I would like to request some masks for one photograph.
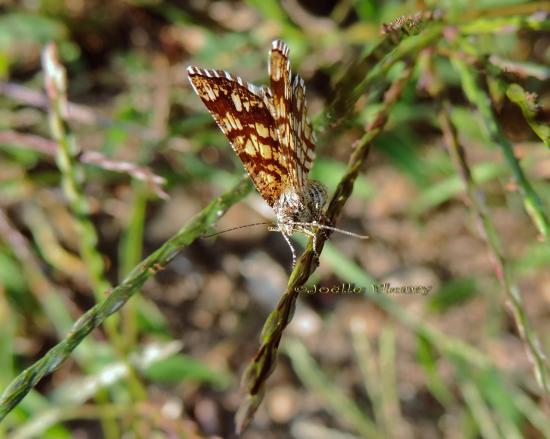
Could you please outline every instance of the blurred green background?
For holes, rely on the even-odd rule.
[[[141,260],[165,242],[208,203],[240,180],[244,168],[188,83],[187,65],[227,70],[257,85],[268,84],[267,55],[273,39],[282,38],[289,46],[293,71],[305,78],[310,116],[317,130],[317,158],[311,175],[335,191],[353,149],[380,108],[385,91],[409,65],[413,73],[374,144],[337,227],[371,236],[365,241],[334,233],[321,256],[321,265],[307,285],[314,288],[351,284],[364,290],[363,294],[300,294],[295,315],[283,338],[279,362],[268,383],[265,398],[244,438],[550,438],[548,375],[542,353],[550,350],[550,252],[545,214],[550,204],[549,108],[550,104],[550,3],[507,0],[459,1],[259,1],[132,1],[34,0],[0,2],[0,391],[24,368],[41,358],[67,334],[73,322],[117,285]],[[194,241],[101,328],[94,331],[55,373],[46,376],[0,424],[0,438],[111,438],[233,437],[235,413],[243,399],[239,386],[240,376],[258,348],[262,325],[282,294],[291,268],[291,253],[281,236],[260,225]],[[50,41],[56,42],[60,62],[67,68],[68,124],[63,127],[74,166],[67,168],[50,125],[54,109],[45,92],[41,53]],[[211,232],[274,219],[271,210],[255,191],[224,214]],[[375,290],[381,284],[397,287],[430,287],[427,295]],[[469,181],[453,147],[454,140],[465,149]],[[433,11],[399,29],[396,18]],[[71,199],[70,180],[80,187]],[[297,235],[295,245],[301,249],[306,240]],[[394,31],[380,32],[385,22]]]

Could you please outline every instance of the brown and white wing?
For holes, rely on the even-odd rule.
[[[294,78],[292,86],[292,102],[290,116],[290,121],[291,127],[295,141],[295,152],[298,163],[296,167],[299,184],[303,186],[306,184],[309,172],[315,157],[315,139],[311,124],[307,114],[306,91],[304,80],[298,74]]]
[[[271,207],[278,200],[282,190],[288,183],[288,173],[287,165],[280,146],[278,133],[275,120],[267,107],[268,92],[226,72],[220,70],[206,69],[190,66],[187,70],[190,81],[194,89],[212,115],[218,126],[229,140],[262,197]]]
[[[273,40],[272,47],[269,56],[269,71],[272,96],[271,101],[270,110],[274,118],[282,153],[286,161],[286,165],[288,172],[289,182],[296,192],[300,192],[303,187],[299,178],[301,171],[297,169],[298,164],[296,153],[296,140],[291,127],[292,100],[291,71],[289,57],[289,50],[285,43],[280,40]]]
[[[276,39],[272,44],[272,48],[270,53],[269,70],[271,83],[272,97],[270,109],[275,120],[282,150],[286,160],[289,173],[289,182],[298,191],[302,190],[306,185],[308,174],[315,156],[315,142],[311,124],[307,116],[306,94],[304,80],[298,75],[292,77],[289,59],[289,50],[285,43]]]

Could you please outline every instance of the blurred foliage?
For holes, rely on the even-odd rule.
[[[365,288],[365,295],[303,295],[282,341],[283,362],[266,361],[274,375],[268,384],[263,404],[243,438],[388,437],[550,438],[547,398],[550,385],[544,353],[550,350],[548,216],[550,182],[550,4],[546,1],[496,0],[401,1],[347,0],[324,2],[304,1],[76,1],[38,0],[0,3],[0,321],[0,390],[20,388],[15,406],[0,424],[0,438],[126,437],[230,437],[235,429],[233,418],[243,400],[237,382],[259,347],[261,326],[283,292],[291,258],[282,238],[258,226],[200,240],[199,235],[274,218],[256,193],[239,202],[252,188],[242,180],[242,165],[187,82],[186,65],[228,70],[256,84],[267,84],[266,58],[272,39],[281,38],[290,46],[293,72],[299,72],[307,84],[309,112],[317,132],[317,157],[311,174],[334,194],[346,173],[349,159],[382,112],[386,91],[411,67],[412,76],[391,108],[337,226],[371,236],[366,242],[335,234],[325,246],[320,266],[308,285],[354,284]],[[373,284],[395,286],[429,285],[430,295],[376,293]],[[40,59],[48,42],[56,42],[59,64]],[[8,413],[5,399],[0,404],[1,417]],[[66,69],[66,82],[57,77]]]

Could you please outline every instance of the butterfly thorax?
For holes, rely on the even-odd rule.
[[[276,215],[278,227],[281,232],[286,235],[290,235],[297,231],[304,231],[304,226],[296,225],[293,223],[316,223],[321,222],[323,216],[322,209],[327,199],[327,190],[323,184],[315,180],[308,180],[304,189],[300,194],[290,186],[282,192],[278,200],[273,206]]]

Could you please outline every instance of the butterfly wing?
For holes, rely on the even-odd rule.
[[[311,124],[307,116],[307,110],[305,96],[305,85],[303,80],[299,75],[295,75],[293,82],[289,58],[289,50],[285,43],[280,40],[275,40],[272,44],[269,60],[269,67],[272,95],[272,104],[270,109],[276,124],[282,151],[285,156],[289,173],[289,182],[297,192],[302,191],[306,184],[308,174],[315,156],[314,152],[315,148]]]
[[[270,98],[269,93],[266,89],[257,87],[244,81],[240,78],[220,70],[206,69],[191,66],[187,68],[189,78],[194,89],[205,105],[239,157],[257,189],[266,202],[271,206],[278,200],[282,190],[288,183],[288,173],[286,160],[281,150],[275,121],[267,106]]]
[[[291,128],[290,117],[292,110],[291,68],[288,56],[289,50],[285,43],[280,40],[273,41],[271,50],[269,56],[269,71],[272,96],[270,109],[276,126],[282,153],[285,157],[289,182],[296,192],[300,192],[303,186],[300,184],[296,151],[295,137]]]
[[[290,124],[294,136],[296,149],[296,155],[298,163],[296,167],[298,182],[304,187],[307,181],[309,171],[315,158],[315,139],[311,124],[307,115],[306,92],[304,80],[297,74],[294,78],[292,88],[292,101],[290,117]]]

